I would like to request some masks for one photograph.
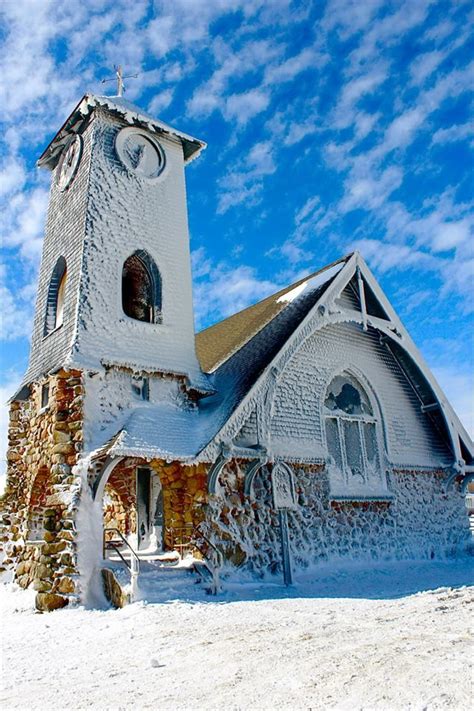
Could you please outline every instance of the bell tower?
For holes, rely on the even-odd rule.
[[[157,372],[182,376],[191,388],[207,390],[195,353],[190,258],[184,168],[204,148],[205,144],[153,118],[122,98],[85,95],[37,162],[52,171],[51,193],[40,276],[29,367],[24,382],[28,383],[65,365],[77,368],[129,367],[136,371]]]

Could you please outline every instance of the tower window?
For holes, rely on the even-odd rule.
[[[61,256],[57,261],[52,274],[49,285],[47,298],[46,311],[44,330],[44,335],[46,335],[62,325],[64,313],[64,305],[67,273],[66,262],[65,258]]]
[[[162,317],[162,294],[160,273],[154,261],[146,251],[138,250],[125,261],[122,272],[122,305],[124,313],[131,318],[150,323],[161,323]]]

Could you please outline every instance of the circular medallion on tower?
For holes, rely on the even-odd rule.
[[[57,183],[60,190],[63,191],[69,187],[75,176],[79,165],[82,153],[82,137],[76,134],[70,141],[63,151],[58,168],[57,179]]]
[[[117,153],[120,159],[129,171],[133,172],[137,177],[153,180],[159,177],[163,172],[165,165],[165,155],[158,141],[144,131],[133,127],[129,127],[121,130],[117,135],[115,144]]]

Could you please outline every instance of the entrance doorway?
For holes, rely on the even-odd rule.
[[[163,506],[163,498],[161,484],[159,478],[150,468],[142,467],[137,467],[136,494],[137,534],[137,542],[138,550],[163,551],[163,529],[164,525]]]

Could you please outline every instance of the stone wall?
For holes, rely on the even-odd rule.
[[[446,475],[445,471],[391,471],[389,484],[395,498],[391,501],[331,501],[329,494],[329,477],[323,466],[294,466],[298,507],[288,513],[290,541],[293,565],[301,569],[329,560],[344,559],[416,559],[440,557],[463,551],[469,544],[469,526],[463,496],[455,488],[445,495],[443,485]],[[220,477],[217,495],[210,497],[207,515],[211,523],[213,540],[221,549],[230,565],[241,566],[256,574],[281,572],[280,543],[278,513],[273,509],[269,469],[263,469],[255,476],[251,498],[243,494],[245,467],[235,460],[226,466]]]
[[[136,532],[136,467],[150,467],[159,478],[162,487],[165,531],[165,547],[172,550],[174,543],[180,542],[185,533],[189,534],[204,519],[204,511],[203,507],[207,500],[207,473],[208,465],[184,466],[178,462],[169,463],[162,460],[154,460],[150,462],[136,458],[127,458],[121,462],[112,470],[105,488],[104,517],[104,527],[117,526],[125,536]]]
[[[75,514],[80,483],[72,471],[82,450],[82,412],[83,392],[81,372],[60,370],[57,374],[32,385],[28,399],[11,402],[10,416],[7,483],[1,504],[2,514],[2,544],[4,555],[3,567],[13,569],[18,584],[25,588],[31,586],[38,591],[37,604],[39,608],[57,607],[67,604],[70,597],[76,598],[79,592],[75,536]],[[45,408],[41,406],[42,385],[49,385],[49,400]]]
[[[118,465],[112,472],[106,485],[104,494],[106,498],[103,509],[104,523],[104,528],[117,527],[125,537],[136,532],[136,468],[141,460],[136,460],[128,459]]]
[[[184,466],[178,462],[169,463],[158,460],[152,460],[151,465],[158,474],[163,488],[164,513],[165,529],[181,529],[186,527],[192,529],[204,519],[204,511],[203,507],[207,500],[207,473],[208,465],[204,464],[193,466]],[[165,542],[170,548],[173,544],[165,530]]]

